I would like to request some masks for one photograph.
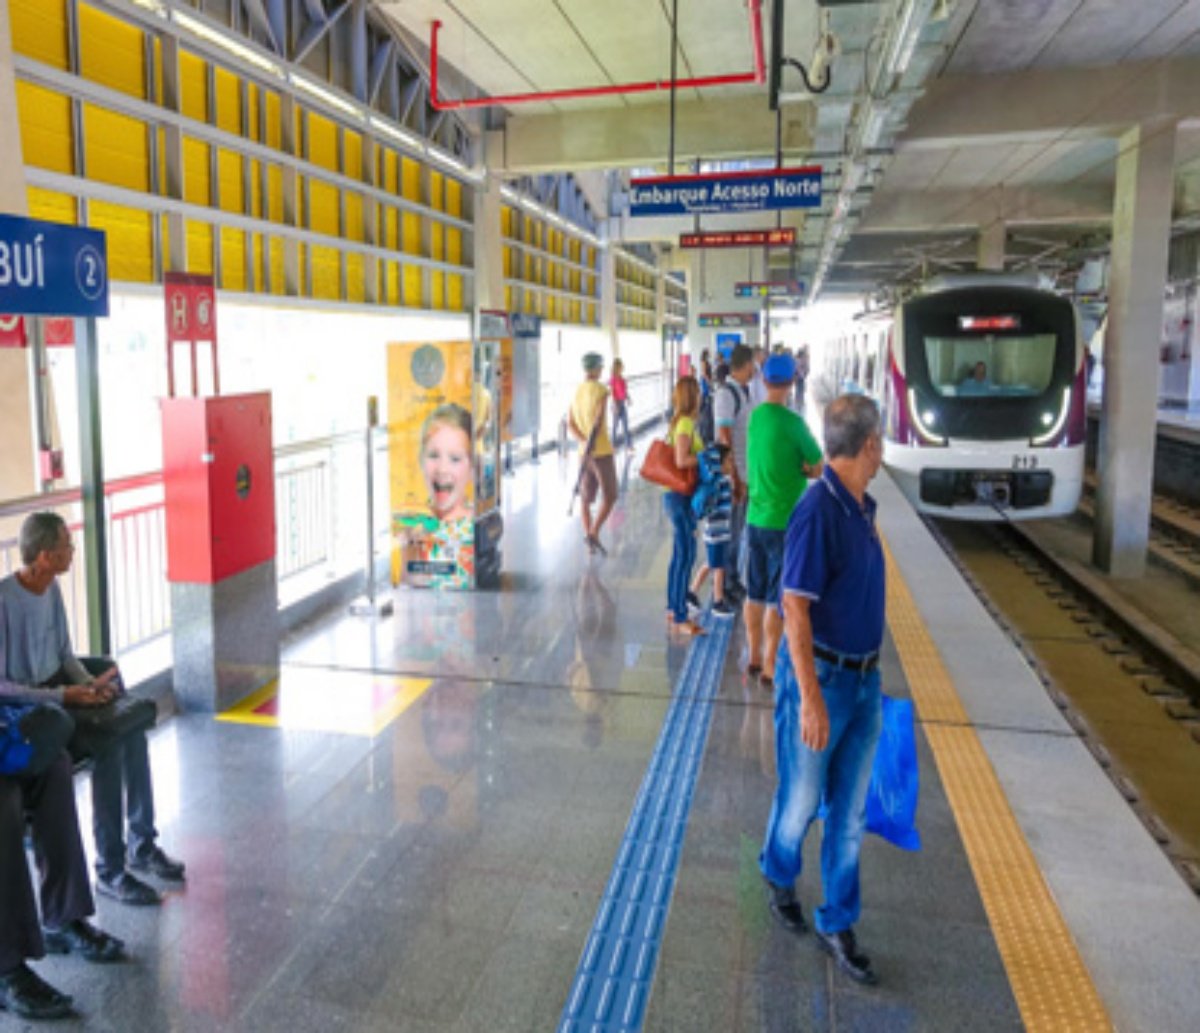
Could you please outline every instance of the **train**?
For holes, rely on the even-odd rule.
[[[939,278],[889,311],[864,314],[832,344],[832,373],[839,384],[872,394],[880,403],[883,416],[885,465],[918,512],[952,519],[1016,521],[1067,515],[1076,510],[1083,484],[1086,428],[1086,355],[1073,302],[1040,286],[991,276]]]

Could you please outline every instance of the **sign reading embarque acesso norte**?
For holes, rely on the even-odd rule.
[[[764,172],[755,170],[720,174],[644,178],[631,180],[630,216],[652,216],[730,212],[742,212],[819,206],[821,202],[822,169],[818,166],[778,169]]]

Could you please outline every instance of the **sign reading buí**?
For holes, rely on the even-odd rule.
[[[757,211],[820,206],[822,193],[822,169],[818,166],[764,171],[746,171],[709,175],[651,177],[631,180],[630,216],[648,216]]]
[[[105,234],[101,231],[8,215],[0,215],[0,312],[29,315],[72,316],[108,316],[108,288]]]
[[[768,230],[749,230],[718,232],[705,232],[680,234],[679,247],[685,249],[745,247],[765,247],[788,246],[795,243],[796,233],[795,228],[779,228]]]

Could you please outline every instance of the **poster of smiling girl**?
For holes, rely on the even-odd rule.
[[[442,342],[413,344],[391,344],[388,349],[390,494],[392,518],[392,583],[420,587],[473,589],[475,570],[475,444],[472,415],[472,342]]]

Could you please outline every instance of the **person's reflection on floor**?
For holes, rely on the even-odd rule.
[[[588,566],[583,572],[572,600],[575,635],[574,654],[567,666],[566,681],[573,701],[584,716],[580,742],[589,749],[596,749],[603,743],[605,718],[610,705],[609,687],[597,685],[595,669],[601,653],[615,653],[616,605],[594,566]]]
[[[761,693],[752,688],[748,680],[743,678],[741,682],[743,705],[743,718],[739,736],[739,745],[742,755],[748,759],[757,759],[761,772],[773,786],[777,775],[775,752],[773,713],[772,707],[765,702]]]

